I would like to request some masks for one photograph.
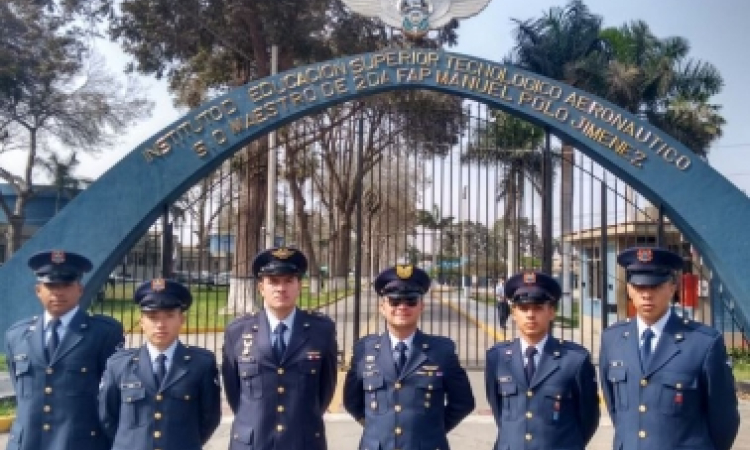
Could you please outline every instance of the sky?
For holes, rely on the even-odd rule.
[[[742,190],[750,194],[750,165],[747,161],[750,154],[750,127],[748,123],[747,106],[750,102],[750,88],[748,84],[750,28],[746,19],[750,16],[750,0],[628,0],[624,1],[590,0],[586,3],[593,12],[603,16],[605,26],[618,26],[633,20],[644,20],[657,37],[682,36],[691,44],[691,57],[713,63],[723,76],[725,85],[722,93],[714,98],[714,103],[723,105],[722,112],[727,122],[721,139],[715,142],[709,153],[709,163]],[[564,1],[534,0],[515,1],[492,0],[487,8],[477,16],[462,21],[459,30],[459,45],[447,50],[498,61],[508,54],[513,43],[514,19],[536,18],[551,7],[564,5]],[[152,117],[140,123],[120,138],[112,150],[102,152],[99,156],[81,155],[81,163],[76,175],[95,179],[142,142],[168,125],[187,111],[175,111],[165,83],[143,76],[140,82],[148,88],[148,96],[156,104]],[[109,70],[121,73],[129,59],[114,43],[102,41],[97,46],[97,51],[105,56]],[[14,166],[6,154],[0,160],[3,167]]]

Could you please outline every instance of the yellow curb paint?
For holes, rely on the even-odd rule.
[[[15,418],[15,416],[0,416],[0,433],[7,433],[10,429]]]
[[[505,332],[483,322],[477,319],[465,311],[461,308],[449,301],[444,299],[441,296],[440,302],[445,305],[446,305],[466,318],[477,326],[481,329],[491,338],[497,341],[505,341]]]
[[[327,410],[328,413],[336,413],[345,412],[343,406],[343,385],[345,380],[346,372],[340,370],[338,373],[336,386],[331,403]]]

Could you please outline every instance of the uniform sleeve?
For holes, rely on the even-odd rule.
[[[576,376],[577,396],[579,420],[585,443],[587,444],[593,436],[598,427],[600,418],[600,410],[596,378],[596,372],[589,355],[587,355],[581,365]]]
[[[499,400],[495,375],[495,371],[497,366],[496,357],[496,352],[492,348],[487,351],[485,371],[485,389],[487,400],[491,408],[498,431],[499,435],[501,431],[501,417],[502,411],[501,407],[498,403]]]
[[[202,444],[205,445],[220,424],[221,416],[221,396],[219,382],[219,376],[215,358],[211,354],[211,359],[203,375],[201,385],[201,412],[200,435]]]
[[[121,394],[115,378],[115,374],[116,368],[110,359],[108,363],[101,380],[98,398],[98,413],[100,422],[103,430],[110,443],[114,440],[119,424],[119,416],[121,404]]]
[[[717,336],[712,343],[703,364],[702,372],[703,382],[703,400],[708,409],[704,417],[707,421],[710,436],[716,450],[730,450],[738,432],[740,420],[737,396],[735,390],[735,384],[724,342],[722,336]]]
[[[221,372],[225,396],[232,411],[236,414],[238,409],[240,392],[240,380],[238,376],[236,356],[233,350],[233,342],[231,338],[229,330],[225,331],[224,343],[222,350],[222,361]]]
[[[124,331],[122,325],[117,321],[115,326],[107,326],[107,332],[105,336],[103,336],[99,359],[99,363],[100,371],[98,375],[101,376],[106,366],[107,360],[119,349],[123,348],[124,344]]]
[[[363,381],[359,374],[359,362],[364,351],[364,345],[362,339],[355,344],[350,367],[346,375],[343,392],[343,401],[346,411],[357,421],[361,421],[365,416],[363,385]]]
[[[444,383],[447,399],[445,410],[444,421],[446,432],[448,432],[454,428],[469,414],[475,409],[475,401],[466,371],[460,365],[455,349],[455,345],[451,344],[448,354],[444,372]]]
[[[10,377],[11,383],[15,393],[19,393],[16,389],[16,373],[15,368],[13,363],[15,359],[11,346],[11,337],[9,333],[6,333],[5,338],[5,345],[6,363]]]
[[[602,334],[599,357],[599,370],[600,384],[603,397],[604,397],[605,405],[614,424],[616,422],[615,418],[616,410],[614,406],[613,389],[612,383],[609,382],[607,378],[607,371],[609,364],[606,347],[605,336],[606,335]]]
[[[338,354],[335,330],[335,325],[331,324],[327,345],[327,350],[322,363],[322,367],[321,380],[319,388],[319,403],[322,409],[321,414],[324,414],[330,405],[336,388],[338,371],[337,368],[337,356]]]

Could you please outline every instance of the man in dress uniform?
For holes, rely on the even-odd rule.
[[[200,450],[220,424],[221,400],[217,365],[213,353],[202,348],[183,345],[179,340],[179,332],[185,320],[185,312],[192,303],[191,293],[186,287],[175,281],[158,278],[139,285],[134,294],[134,300],[141,310],[140,323],[147,341],[139,348],[121,351],[110,357],[101,383],[99,397],[99,414],[104,430],[113,443],[112,450],[152,449],[173,450]]]
[[[497,344],[487,352],[485,376],[487,398],[492,410],[498,430],[495,450],[540,449],[562,448],[572,450],[583,450],[594,434],[598,426],[600,414],[595,370],[589,352],[578,344],[557,339],[550,335],[550,325],[555,317],[557,304],[561,295],[561,288],[554,278],[539,272],[522,272],[510,278],[506,284],[505,292],[512,305],[512,315],[521,336],[512,341]]]
[[[235,416],[231,431],[230,450],[252,449],[257,450],[323,450],[327,448],[323,416],[332,400],[337,378],[337,347],[334,321],[318,312],[307,312],[296,307],[301,291],[301,280],[307,268],[307,258],[296,249],[281,247],[260,252],[254,259],[252,269],[264,302],[264,310],[241,317],[229,324],[226,330],[223,351],[222,373],[226,398]]]
[[[653,450],[685,448],[727,450],[731,448],[739,427],[739,413],[734,381],[723,338],[715,329],[688,319],[681,319],[671,312],[670,304],[676,289],[676,273],[683,265],[679,255],[660,248],[638,247],[626,250],[618,255],[617,262],[626,269],[628,295],[636,310],[636,318],[618,322],[603,331],[600,358],[600,372],[603,395],[615,428],[614,448]]]
[[[364,428],[359,448],[371,450],[416,450],[420,449],[445,450],[449,448],[446,435],[464,419],[476,406],[466,372],[460,365],[454,343],[446,337],[428,335],[418,329],[417,324],[424,307],[423,297],[429,289],[431,280],[425,271],[410,265],[398,265],[382,272],[374,281],[374,289],[381,298],[380,311],[387,324],[387,332],[380,335],[368,335],[355,344],[351,367],[347,374],[344,389],[344,407]]]
[[[62,449],[109,450],[108,442],[101,429],[96,412],[97,387],[108,358],[124,343],[123,325],[110,317],[86,314],[78,305],[84,288],[81,283],[82,275],[93,267],[87,258],[74,253],[55,250],[37,253],[30,258],[28,264],[37,277],[36,294],[44,309],[43,315],[23,320],[10,327],[6,333],[6,350],[11,379],[16,394],[17,406],[16,418],[8,436],[7,450],[57,450]]]

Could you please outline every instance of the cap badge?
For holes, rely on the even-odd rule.
[[[397,276],[401,279],[410,279],[413,273],[413,266],[411,265],[396,265],[395,267]]]
[[[60,264],[64,263],[66,258],[65,256],[65,252],[60,250],[55,250],[51,252],[51,262],[52,262],[56,264]]]
[[[151,285],[151,289],[156,292],[162,291],[165,289],[166,285],[165,280],[162,278],[156,278],[152,280]]]
[[[280,248],[270,253],[274,256],[274,257],[280,259],[284,260],[290,258],[295,252],[296,251],[286,248]]]
[[[644,248],[646,249],[638,249],[637,253],[637,257],[638,261],[645,263],[647,262],[651,262],[653,259],[653,253],[651,249],[650,249]]]
[[[536,282],[536,274],[533,272],[528,272],[524,274],[523,279],[524,284],[535,284]]]

